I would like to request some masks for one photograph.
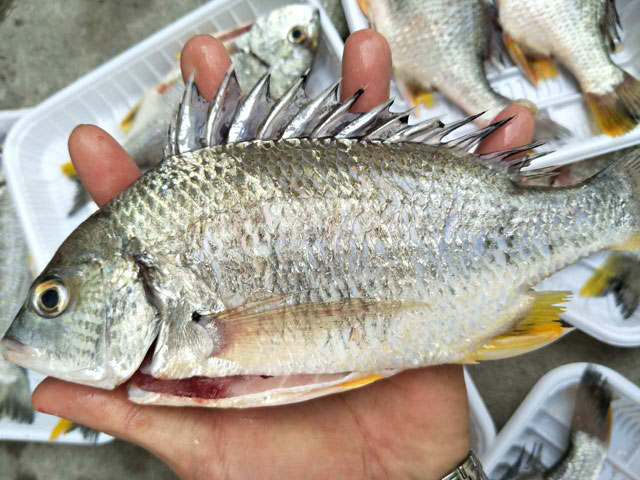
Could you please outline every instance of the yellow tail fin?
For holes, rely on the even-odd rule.
[[[49,440],[52,441],[56,440],[59,436],[68,433],[71,429],[73,425],[73,422],[61,418],[51,432]]]
[[[71,161],[69,161],[65,163],[60,166],[62,172],[67,178],[71,178],[77,176],[74,165]]]
[[[609,136],[614,137],[622,135],[634,129],[638,123],[638,118],[640,118],[640,81],[625,72],[623,81],[610,92],[603,95],[598,95],[586,92],[585,96],[586,100],[594,116],[596,122],[603,132]]]
[[[478,361],[504,359],[533,351],[554,341],[563,335],[568,329],[560,320],[560,316],[564,311],[564,307],[558,305],[568,301],[571,292],[534,292],[536,300],[528,314],[512,331],[494,338],[475,352],[465,357],[461,363],[474,363]]]

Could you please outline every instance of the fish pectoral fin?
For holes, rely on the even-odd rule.
[[[427,304],[413,301],[402,301],[356,298],[333,301],[292,304],[295,298],[288,296],[270,297],[263,301],[253,302],[227,310],[215,316],[209,317],[206,322],[201,322],[204,328],[208,328],[220,333],[221,339],[220,352],[215,356],[228,359],[243,352],[248,355],[267,339],[277,340],[290,336],[301,336],[300,342],[305,343],[304,335],[307,339],[319,337],[325,338],[331,330],[349,341],[360,342],[366,334],[365,325],[380,316],[391,317],[421,310],[427,308]]]
[[[492,339],[476,351],[466,356],[460,363],[475,363],[479,361],[503,359],[519,355],[533,351],[555,341],[571,328],[566,326],[559,317],[565,310],[560,304],[567,302],[571,292],[532,292],[536,300],[525,318],[517,324],[516,328],[510,332],[496,337]]]
[[[528,80],[535,86],[539,80],[538,74],[531,60],[526,55],[524,50],[512,37],[505,33],[503,35],[504,44],[513,62],[517,65]]]
[[[635,312],[640,304],[640,260],[634,256],[616,252],[610,255],[605,262],[589,279],[579,292],[582,297],[601,297],[613,292],[616,304],[620,307],[623,316],[626,320]]]
[[[433,108],[435,105],[436,99],[435,95],[433,91],[425,91],[416,93],[413,97],[413,104],[416,105],[421,104],[428,108]]]
[[[623,135],[635,128],[640,118],[640,81],[628,73],[623,71],[623,80],[611,90],[602,94],[597,94],[589,92],[585,92],[585,98],[588,105],[599,128],[607,135],[613,137]]]
[[[73,164],[70,160],[61,165],[61,170],[64,175],[68,178],[72,179],[76,177],[77,177],[77,173]]]
[[[52,441],[56,440],[60,436],[69,433],[74,425],[71,421],[61,418],[54,427],[51,432],[49,440]]]

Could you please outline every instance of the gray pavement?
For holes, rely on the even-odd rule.
[[[146,0],[132,1],[74,0],[22,1],[0,0],[0,110],[33,106],[110,58],[204,2],[197,0]],[[176,478],[161,462],[143,450],[126,442],[116,441],[105,446],[87,447],[9,442],[0,442],[0,479],[40,480],[165,479]],[[498,427],[502,427],[538,379],[548,371],[563,364],[580,361],[593,361],[615,369],[635,383],[640,383],[640,353],[634,349],[620,349],[606,345],[580,332],[575,332],[549,347],[526,356],[471,367],[471,373]]]

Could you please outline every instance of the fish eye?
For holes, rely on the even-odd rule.
[[[54,318],[61,314],[66,308],[69,302],[69,293],[67,287],[59,280],[55,279],[51,279],[42,282],[35,287],[32,299],[32,304],[36,312],[41,316],[47,318]]]
[[[307,32],[303,27],[299,26],[293,26],[289,32],[288,38],[291,43],[295,43],[299,44],[304,42],[307,38]]]

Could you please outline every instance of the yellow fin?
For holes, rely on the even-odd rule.
[[[74,166],[72,162],[70,161],[69,161],[65,163],[60,166],[62,172],[66,177],[71,178],[77,176],[77,174]]]
[[[596,271],[589,279],[579,292],[580,296],[587,297],[597,297],[602,296],[608,287],[611,280],[616,274],[617,270],[617,255],[611,255],[603,265],[599,268]]]
[[[630,238],[624,242],[620,244],[612,246],[610,250],[619,251],[626,251],[640,249],[640,235],[635,235]]]
[[[413,96],[413,101],[414,105],[422,104],[428,108],[433,108],[435,105],[435,96],[433,92],[420,92]]]
[[[558,74],[557,68],[551,59],[544,58],[540,58],[533,61],[533,67],[536,73],[537,79],[544,79],[556,77]]]
[[[364,386],[374,382],[380,379],[385,377],[385,375],[379,374],[373,374],[368,376],[345,382],[338,385],[333,388],[356,388]]]
[[[68,433],[71,429],[73,425],[73,422],[61,418],[51,432],[49,440],[52,441],[56,440],[59,436]]]
[[[538,83],[539,77],[533,62],[528,59],[523,49],[513,38],[506,34],[503,35],[504,44],[510,56],[514,62],[521,70],[527,79],[534,85]]]
[[[474,363],[479,361],[503,359],[530,352],[550,343],[560,337],[567,329],[560,321],[560,316],[564,311],[564,307],[558,305],[568,301],[571,292],[534,292],[535,302],[525,318],[512,331],[494,338],[475,352],[465,357],[461,363]]]
[[[140,101],[128,112],[124,118],[120,123],[121,128],[124,133],[128,132],[133,127],[133,123],[136,115],[143,101]]]
[[[368,17],[369,15],[367,3],[367,0],[358,0],[358,5],[359,3],[360,8],[364,14],[364,15]]]

